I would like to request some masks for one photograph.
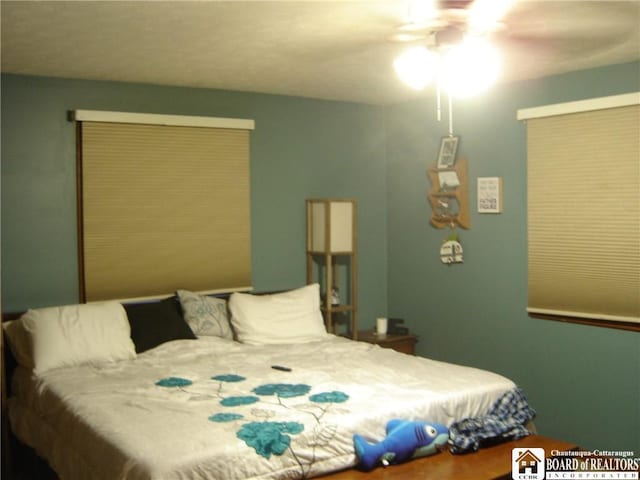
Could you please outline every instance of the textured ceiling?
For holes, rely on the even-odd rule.
[[[9,1],[1,0],[1,72],[86,79],[125,81],[258,92],[382,104],[403,101],[420,95],[399,82],[392,69],[392,60],[407,46],[389,40],[396,28],[405,19],[406,1],[254,1]],[[504,27],[493,36],[503,56],[503,82],[640,59],[640,1],[525,1],[519,0],[503,20]]]

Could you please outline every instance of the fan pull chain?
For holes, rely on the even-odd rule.
[[[436,82],[437,104],[437,121],[441,123],[441,86],[440,75],[437,75]]]
[[[452,101],[452,97],[451,93],[448,93],[448,98],[449,118],[449,136],[453,136],[453,118]]]
[[[441,83],[440,74],[436,78],[436,100],[437,104],[436,109],[436,113],[437,121],[441,123],[441,109],[442,111],[441,102],[441,98],[442,94],[441,89]],[[448,99],[449,121],[449,136],[453,136],[453,107],[452,96],[449,91],[447,94]]]

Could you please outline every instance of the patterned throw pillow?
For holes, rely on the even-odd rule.
[[[216,336],[229,339],[233,339],[233,334],[230,325],[227,308],[227,302],[223,299],[199,294],[184,290],[178,290],[177,292],[183,312],[184,318],[189,325],[196,336]]]

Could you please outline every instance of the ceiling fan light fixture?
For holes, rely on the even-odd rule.
[[[407,85],[416,90],[422,90],[431,82],[436,72],[438,59],[436,55],[425,47],[421,46],[410,47],[395,60],[393,65],[397,75]]]
[[[484,38],[472,37],[467,37],[462,43],[446,53],[443,59],[443,86],[452,95],[459,98],[467,98],[482,92],[496,81],[500,71],[501,63],[497,50]]]

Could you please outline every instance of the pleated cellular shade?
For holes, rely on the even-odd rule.
[[[245,288],[251,285],[249,163],[249,131],[236,129],[93,122],[82,122],[80,126],[79,201],[81,228],[81,288],[85,301],[145,297],[171,293],[178,289],[205,291]]]
[[[640,105],[627,106],[527,120],[528,155],[528,311],[535,313],[640,323]]]

